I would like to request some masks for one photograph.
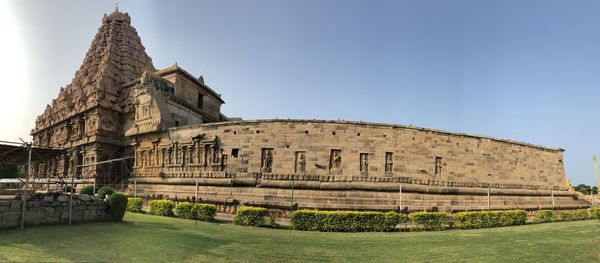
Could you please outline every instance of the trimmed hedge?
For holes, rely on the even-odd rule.
[[[210,222],[214,222],[217,209],[215,205],[211,204],[195,204],[194,210],[195,208],[196,213],[195,213],[198,220]]]
[[[192,204],[188,202],[182,202],[176,204],[175,212],[177,216],[178,217],[186,219],[194,219],[193,208],[193,204]]]
[[[589,209],[590,215],[590,219],[600,219],[600,208],[596,207],[593,207]]]
[[[417,230],[444,230],[449,222],[448,214],[447,216],[445,213],[437,212],[415,212],[408,215],[408,217],[413,223],[417,225]]]
[[[536,223],[541,223],[552,222],[556,220],[555,216],[554,215],[554,211],[548,210],[540,210],[535,214],[533,222]]]
[[[177,203],[176,209],[176,213],[178,217],[186,219],[198,220],[211,222],[215,220],[214,219],[216,214],[216,206],[211,204],[194,204],[187,202]]]
[[[579,210],[564,210],[559,212],[560,218],[560,220],[564,221],[568,221],[585,220],[590,218],[590,216],[587,209],[581,209]]]
[[[114,189],[108,186],[103,186],[105,187],[100,188],[97,193],[99,198],[104,199],[108,196],[113,195],[111,194],[115,193]]]
[[[480,211],[460,212],[453,215],[453,227],[459,229],[470,229],[492,227],[500,227],[526,224],[527,220],[527,212],[523,210],[507,210],[505,211]]]
[[[82,187],[80,191],[81,194],[92,195],[94,194],[94,185],[87,185],[83,187]]]
[[[107,200],[107,212],[110,217],[114,222],[118,222],[122,221],[128,204],[128,200],[126,196],[122,194],[118,193],[113,193],[115,194],[110,195]]]
[[[385,213],[381,212],[342,211],[298,210],[292,213],[290,220],[293,228],[299,230],[330,232],[355,232],[378,231],[393,231],[396,225],[401,223],[406,219],[402,215],[394,212],[389,212]]]
[[[149,212],[149,214],[164,216],[174,216],[173,210],[174,206],[173,202],[168,200],[152,200],[148,202]]]
[[[264,217],[269,214],[267,209],[259,207],[244,206],[238,208],[234,217],[234,223],[239,225],[252,226],[261,226],[265,224]]]
[[[143,200],[140,198],[128,198],[127,207],[127,211],[129,212],[140,213],[142,212]]]

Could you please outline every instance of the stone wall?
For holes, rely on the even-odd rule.
[[[69,196],[64,194],[51,193],[49,194],[31,194],[26,202],[25,225],[69,224]],[[75,195],[73,199],[72,214],[72,223],[104,221],[109,219],[106,213],[106,205],[105,201],[99,199],[98,197],[86,195]],[[22,208],[21,195],[17,195],[13,198],[5,199],[0,199],[0,228],[14,228],[20,226],[21,222]]]
[[[399,189],[401,184],[404,192],[402,209],[411,211],[422,210],[457,211],[462,210],[487,209],[487,188],[494,197],[491,206],[497,209],[523,208],[528,209],[551,208],[553,204],[564,209],[586,207],[587,203],[574,199],[563,169],[563,150],[494,138],[396,125],[335,121],[295,120],[264,120],[207,124],[170,129],[165,132],[136,136],[134,176],[129,182],[134,182],[139,195],[159,195],[184,198],[196,197],[223,203],[234,202],[268,206],[290,206],[292,183],[296,191],[296,200],[298,207],[329,209],[391,210],[399,207]]]
[[[569,186],[563,170],[563,150],[491,138],[394,125],[347,122],[265,120],[209,124],[170,129],[166,132],[138,137],[139,143],[135,150],[138,157],[135,166],[137,177],[159,177],[159,173],[152,171],[161,170],[164,177],[187,177],[191,172],[224,171],[228,173],[297,174],[319,176],[378,178],[406,176],[418,181],[429,181],[431,185],[468,186],[480,183],[496,185],[502,188],[517,188],[567,190]]]

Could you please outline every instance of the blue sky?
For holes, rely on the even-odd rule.
[[[506,138],[565,149],[565,165],[567,176],[574,183],[594,184],[591,154],[600,150],[598,98],[600,94],[600,1],[503,0],[499,1],[456,0],[392,1],[305,0],[301,1],[141,1],[119,1],[121,11],[128,13],[157,69],[176,63],[195,75],[204,75],[206,83],[223,96],[226,103],[222,109],[226,115],[252,119],[277,118],[340,119],[403,124]],[[0,91],[0,139],[13,140],[27,137],[35,118],[58,93],[59,88],[68,84],[79,67],[105,13],[113,12],[114,1],[4,1],[0,3],[0,33],[4,36],[0,48],[0,75],[5,82]]]

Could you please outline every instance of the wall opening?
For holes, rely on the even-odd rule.
[[[198,93],[197,100],[197,108],[202,109],[203,109],[203,100],[204,96],[200,93]]]

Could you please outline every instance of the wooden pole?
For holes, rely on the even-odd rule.
[[[198,180],[196,177],[195,182],[195,199],[197,203],[198,201],[198,189],[199,191],[198,186]]]
[[[294,198],[294,194],[295,180],[295,176],[296,175],[292,174],[291,195],[290,212],[289,214],[290,222],[289,232],[291,236],[291,233],[293,229],[291,223],[291,218],[293,210]]]
[[[75,184],[75,164],[74,166],[70,168],[74,170],[71,173],[71,190],[69,196],[69,225],[71,225],[71,223],[73,220],[73,188]]]
[[[599,192],[600,190],[600,181],[598,173],[598,169],[597,160],[595,154],[593,154],[593,159],[594,167],[595,177],[596,185],[598,189]],[[593,192],[593,189],[592,190]]]
[[[24,228],[25,219],[26,203],[27,198],[26,198],[29,185],[29,178],[31,170],[31,163],[32,147],[32,143],[28,143],[28,155],[27,168],[27,172],[25,182],[25,184],[22,197],[22,203],[21,224],[21,230],[25,229]]]
[[[403,210],[402,203],[402,186],[403,185],[399,184],[399,211],[401,214]]]
[[[137,179],[134,179],[134,198],[138,197],[137,196]]]
[[[552,207],[552,210],[554,210],[555,206],[554,191],[555,190],[551,190]]]
[[[490,189],[489,185],[487,189],[488,205],[488,211],[491,210],[491,197],[490,193]]]

